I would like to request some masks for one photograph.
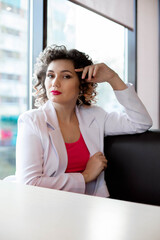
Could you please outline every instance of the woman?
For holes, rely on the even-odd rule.
[[[139,133],[145,131],[152,125],[152,121],[144,106],[139,99],[134,90],[132,85],[126,85],[119,77],[116,73],[103,63],[97,64],[93,64],[92,60],[85,54],[74,49],[69,51],[63,46],[58,47],[54,45],[46,48],[40,55],[35,66],[35,71],[34,75],[36,104],[39,108],[25,112],[19,117],[18,128],[18,133],[16,149],[16,175],[17,181],[27,184],[79,193],[84,193],[104,197],[108,197],[109,195],[104,178],[104,170],[107,166],[107,161],[103,153],[103,140],[106,135]],[[125,113],[107,113],[99,107],[91,105],[95,100],[97,83],[105,82],[109,83],[115,92],[117,99],[125,107]]]

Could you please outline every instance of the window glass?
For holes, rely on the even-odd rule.
[[[100,62],[104,62],[111,68],[116,71],[123,80],[127,83],[126,62],[126,54],[125,50],[127,30],[122,26],[107,19],[95,13],[66,0],[48,0],[48,14],[47,45],[54,44],[67,46],[67,48],[75,48],[88,54],[93,59],[94,63]],[[98,85],[97,104],[104,108],[105,110],[110,111],[117,109],[118,110],[120,109],[120,105],[119,105],[111,88],[108,84],[104,83]]]
[[[28,81],[28,68],[27,70],[28,60],[27,56],[28,48],[28,7],[28,1],[20,0],[0,0],[0,87],[0,154],[0,179],[4,178],[4,177],[15,173],[15,150],[17,131],[17,121],[19,114],[27,110],[28,106],[28,89],[27,85]]]

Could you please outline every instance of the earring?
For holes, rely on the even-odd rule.
[[[77,99],[79,103],[79,105],[82,105],[83,104],[83,100],[82,102],[81,98],[83,94],[83,91],[81,89],[80,91]]]

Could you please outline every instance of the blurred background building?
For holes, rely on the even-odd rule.
[[[2,178],[9,173],[14,173],[15,169],[15,148],[17,132],[17,121],[19,114],[28,109],[28,99],[27,75],[28,75],[27,71],[28,67],[27,66],[28,60],[27,56],[28,46],[28,39],[27,35],[28,27],[28,6],[27,1],[15,0],[0,0],[0,177]]]

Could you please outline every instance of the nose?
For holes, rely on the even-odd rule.
[[[52,86],[55,87],[60,87],[60,77],[59,76],[55,76],[55,77],[52,81]]]

